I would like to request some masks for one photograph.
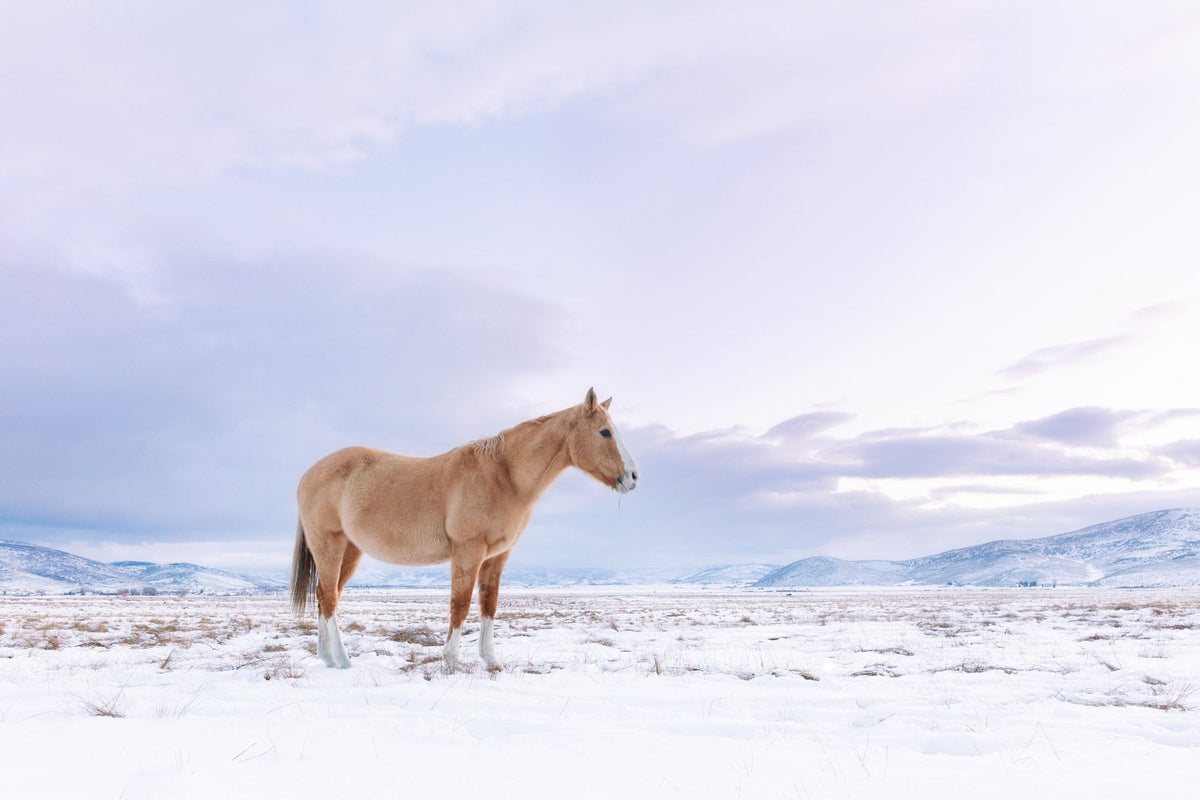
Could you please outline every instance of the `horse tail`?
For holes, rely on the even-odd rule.
[[[305,612],[309,597],[315,597],[316,583],[316,564],[312,553],[306,541],[305,533],[302,520],[298,519],[297,524],[297,531],[290,584],[292,605],[295,612],[298,616],[302,616]]]

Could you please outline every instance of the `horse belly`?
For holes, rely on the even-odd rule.
[[[387,472],[366,470],[350,478],[342,497],[341,515],[345,536],[365,553],[384,562],[402,565],[423,565],[440,563],[450,559],[450,541],[446,533],[444,503],[424,460],[393,456],[386,465],[393,468]]]
[[[408,520],[401,518],[385,524],[357,525],[347,525],[345,531],[347,538],[367,554],[384,562],[400,565],[425,565],[441,563],[451,559],[450,542],[442,525],[431,521]]]

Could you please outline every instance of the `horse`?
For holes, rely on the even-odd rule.
[[[581,404],[516,425],[497,434],[428,458],[411,457],[363,447],[346,447],[320,459],[301,477],[297,492],[299,513],[290,586],[293,609],[302,616],[310,599],[315,596],[318,609],[318,655],[331,669],[351,666],[335,617],[340,595],[365,553],[390,564],[427,565],[451,561],[450,631],[442,649],[448,671],[457,670],[461,631],[478,580],[481,621],[479,652],[487,670],[503,669],[494,651],[493,628],[501,576],[512,549],[527,526],[535,502],[563,471],[574,466],[623,495],[635,489],[638,470],[609,414],[612,397],[600,403],[591,388]]]

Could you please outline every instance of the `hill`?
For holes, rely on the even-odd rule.
[[[188,563],[157,564],[139,561],[101,562],[81,557],[61,550],[19,541],[0,540],[0,591],[17,594],[41,592],[56,594],[82,591],[103,593],[132,592],[235,594],[283,588],[281,581],[235,573]]]
[[[1059,535],[1031,540],[1002,540],[905,561],[850,561],[821,557],[801,559],[768,574],[753,585],[760,587],[867,585],[970,585],[975,586],[1070,585],[1125,587],[1200,586],[1200,509],[1173,509],[1142,514]]]

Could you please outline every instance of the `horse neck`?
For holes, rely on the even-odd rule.
[[[571,463],[567,442],[572,420],[566,412],[555,414],[521,424],[503,433],[505,459],[509,466],[510,478],[520,494],[531,502],[537,499]]]

